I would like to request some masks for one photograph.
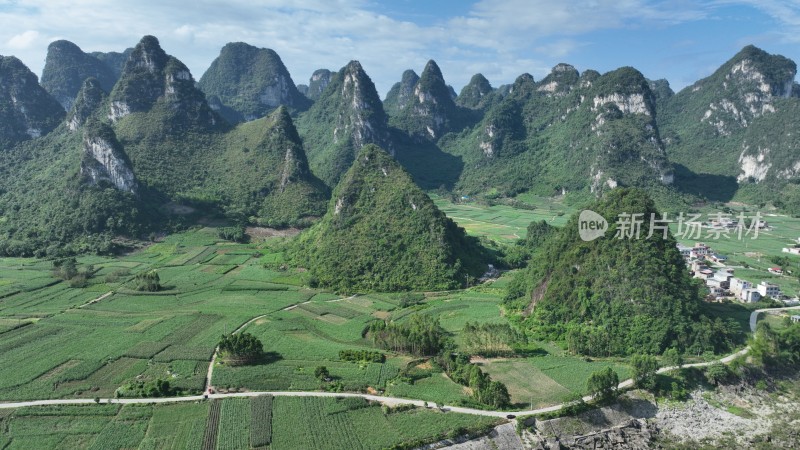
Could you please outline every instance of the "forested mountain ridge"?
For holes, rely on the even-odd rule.
[[[424,189],[446,189],[460,195],[511,197],[526,191],[541,196],[564,195],[573,203],[585,203],[618,187],[643,187],[662,209],[709,199],[772,203],[791,212],[800,212],[800,159],[796,153],[800,112],[795,63],[748,45],[712,75],[675,94],[665,80],[652,81],[630,66],[602,74],[560,63],[540,82],[524,73],[513,84],[494,89],[486,78],[477,73],[455,98],[436,62],[430,60],[420,76],[408,69],[382,102],[361,63],[352,61],[335,74],[322,68],[313,74],[303,96],[295,86],[277,53],[242,43],[227,44],[198,85],[183,62],[165,52],[155,37],[146,36],[133,48],[121,53],[86,53],[65,40],[51,44],[43,82],[62,103],[40,86],[36,77],[15,57],[2,57],[0,67],[0,161],[7,169],[0,192],[0,231],[27,254],[41,248],[44,241],[70,242],[83,232],[118,234],[119,227],[106,228],[84,211],[89,227],[78,218],[65,220],[57,237],[27,228],[61,201],[48,201],[20,213],[24,195],[18,175],[30,169],[79,182],[83,194],[112,188],[129,195],[126,232],[156,229],[170,223],[179,227],[201,214],[220,214],[237,222],[280,226],[309,224],[324,213],[328,195],[367,143],[386,149]],[[65,180],[48,180],[39,185],[52,190]],[[40,165],[44,163],[65,168],[60,176]],[[117,206],[115,199],[100,208],[106,214]]]
[[[796,131],[800,124],[797,113],[800,102],[798,86],[794,81],[797,71],[796,62],[779,55],[772,55],[753,46],[747,46],[708,77],[698,81],[663,102],[659,119],[659,126],[665,138],[669,158],[678,165],[677,182],[689,192],[703,194],[717,200],[729,200],[738,194],[741,199],[758,202],[775,202],[795,213],[800,212],[800,198],[793,184],[799,175],[800,157],[797,153]]]
[[[84,81],[65,121],[59,104],[36,83],[26,94],[35,99],[44,98],[52,111],[48,127],[63,123],[46,136],[6,149],[0,161],[0,171],[6,175],[0,181],[0,234],[3,238],[0,254],[37,255],[113,250],[115,236],[139,237],[148,231],[184,226],[202,215],[221,215],[237,222],[277,226],[304,225],[323,214],[329,191],[310,171],[303,147],[287,108],[281,107],[268,116],[234,128],[212,111],[185,65],[165,52],[154,37],[146,35],[130,54],[116,84],[108,95],[95,77]],[[35,81],[35,75],[19,70],[24,81],[10,86],[15,89]]]

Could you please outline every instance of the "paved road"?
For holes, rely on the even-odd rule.
[[[390,406],[409,404],[423,407],[427,402],[419,400],[380,396],[356,393],[338,393],[307,391],[256,391],[252,392],[217,394],[208,395],[208,399],[218,399],[238,397],[250,397],[264,395],[295,397],[358,397]],[[554,405],[547,407],[522,411],[483,410],[470,408],[442,405],[429,402],[429,406],[439,408],[444,411],[492,417],[505,417],[510,414],[517,416],[537,414],[556,411],[561,408],[563,404]],[[92,399],[53,399],[51,400],[42,400],[0,403],[0,409],[16,408],[34,406],[91,404],[96,402]],[[155,404],[205,400],[204,396],[186,396],[184,397],[152,398],[118,399],[101,399],[99,403],[130,404]],[[728,363],[740,356],[748,354],[749,346],[739,351],[715,361],[689,364],[683,364],[680,368],[703,367],[719,362]],[[755,331],[758,315],[762,312],[800,309],[800,306],[779,308],[761,309],[752,312],[750,318],[750,325],[751,331]],[[629,379],[618,384],[620,389],[629,387],[633,384],[633,380]],[[245,323],[236,330],[236,333],[251,323],[264,316],[258,316]],[[657,373],[662,373],[677,369],[677,366],[660,368]],[[213,367],[213,359],[209,369],[207,383],[210,383]],[[592,396],[585,396],[584,401],[590,401]]]

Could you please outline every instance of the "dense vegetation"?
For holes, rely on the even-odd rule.
[[[482,371],[478,365],[471,363],[468,356],[448,354],[444,355],[437,359],[438,363],[443,367],[448,375],[454,381],[471,389],[473,394],[473,398],[478,402],[498,409],[510,406],[510,397],[506,386],[502,382],[492,380],[490,375]]]
[[[368,145],[361,150],[357,159],[335,190],[326,215],[320,222],[299,237],[293,247],[294,259],[299,265],[308,268],[317,283],[341,292],[371,291],[438,290],[455,288],[465,284],[467,276],[479,276],[485,270],[487,258],[476,239],[467,236],[465,232],[438,210],[428,196],[414,184],[409,175],[385,152],[376,146]]]
[[[225,334],[221,337],[218,345],[219,353],[231,364],[245,364],[252,363],[258,360],[264,354],[263,345],[260,340],[251,334],[246,332],[231,334]]]
[[[415,314],[400,322],[377,321],[370,324],[368,331],[368,336],[373,344],[383,349],[412,354],[416,356],[433,356],[443,350],[447,338],[445,332],[441,327],[438,319],[425,314]]]
[[[509,306],[525,316],[523,324],[541,338],[565,340],[571,352],[592,355],[627,355],[637,353],[659,354],[672,347],[696,355],[709,351],[724,351],[730,348],[736,326],[718,319],[713,321],[700,313],[700,298],[697,287],[686,272],[685,265],[670,234],[665,239],[658,230],[648,239],[650,214],[657,214],[652,201],[643,191],[635,189],[616,189],[590,208],[607,219],[610,226],[604,238],[585,243],[578,235],[578,217],[573,217],[559,234],[546,242],[535,255],[529,268],[521,272],[509,289]],[[617,239],[615,233],[624,231],[616,221],[621,213],[641,213],[647,220],[638,239],[633,237]]]

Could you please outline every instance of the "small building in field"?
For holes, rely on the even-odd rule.
[[[781,250],[785,253],[787,253],[795,255],[800,255],[800,247],[791,247],[787,248],[784,248]]]
[[[790,318],[793,323],[800,323],[800,315],[792,315]]]

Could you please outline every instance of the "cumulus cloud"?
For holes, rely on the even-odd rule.
[[[41,40],[41,36],[39,32],[34,30],[28,30],[18,34],[17,34],[8,39],[6,45],[13,50],[23,50],[31,48]]]

